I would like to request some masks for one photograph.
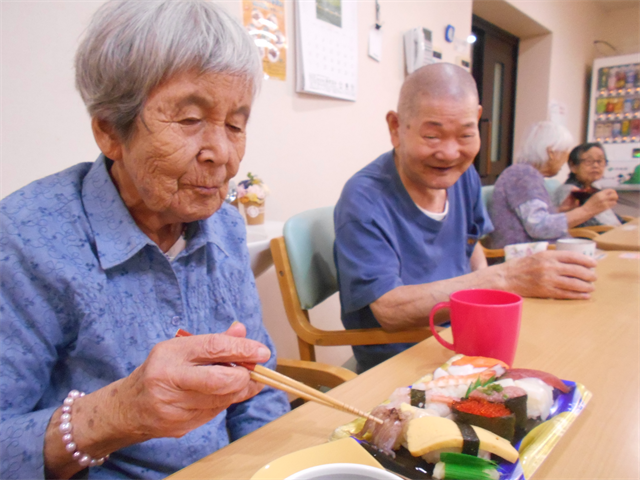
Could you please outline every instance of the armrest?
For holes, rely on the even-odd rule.
[[[278,358],[276,370],[280,373],[314,388],[321,386],[332,388],[356,377],[357,374],[344,368],[317,362],[289,359]]]

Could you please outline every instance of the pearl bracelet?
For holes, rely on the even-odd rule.
[[[72,454],[72,458],[77,461],[82,467],[90,467],[102,465],[109,455],[103,457],[98,459],[93,459],[88,455],[79,451],[77,445],[74,441],[72,433],[73,428],[71,422],[71,412],[74,401],[78,398],[85,396],[85,393],[77,390],[72,390],[64,400],[62,408],[62,413],[60,420],[59,430],[62,435],[62,440],[65,446],[66,451]]]

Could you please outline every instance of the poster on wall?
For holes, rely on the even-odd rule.
[[[357,2],[341,0],[296,0],[296,91],[321,95],[347,100],[355,101],[357,92]]]
[[[287,40],[285,32],[285,18],[284,5],[281,0],[243,0],[243,24],[257,45],[262,58],[263,70],[266,77],[286,80],[286,60]]]

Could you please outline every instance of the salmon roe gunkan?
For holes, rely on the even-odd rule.
[[[469,399],[463,400],[454,404],[458,411],[485,417],[492,418],[511,415],[511,411],[501,403],[493,403],[483,399],[471,398]]]

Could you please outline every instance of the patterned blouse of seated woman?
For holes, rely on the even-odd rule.
[[[570,194],[576,198],[579,206],[584,205],[591,195],[600,190],[593,184],[603,178],[608,161],[603,147],[599,142],[581,144],[574,148],[569,155],[568,164],[571,172],[564,185],[560,186],[553,194],[553,201],[556,206],[561,206]],[[614,213],[611,208],[598,214],[577,226],[580,227],[607,225],[618,226],[622,223],[622,219]]]

